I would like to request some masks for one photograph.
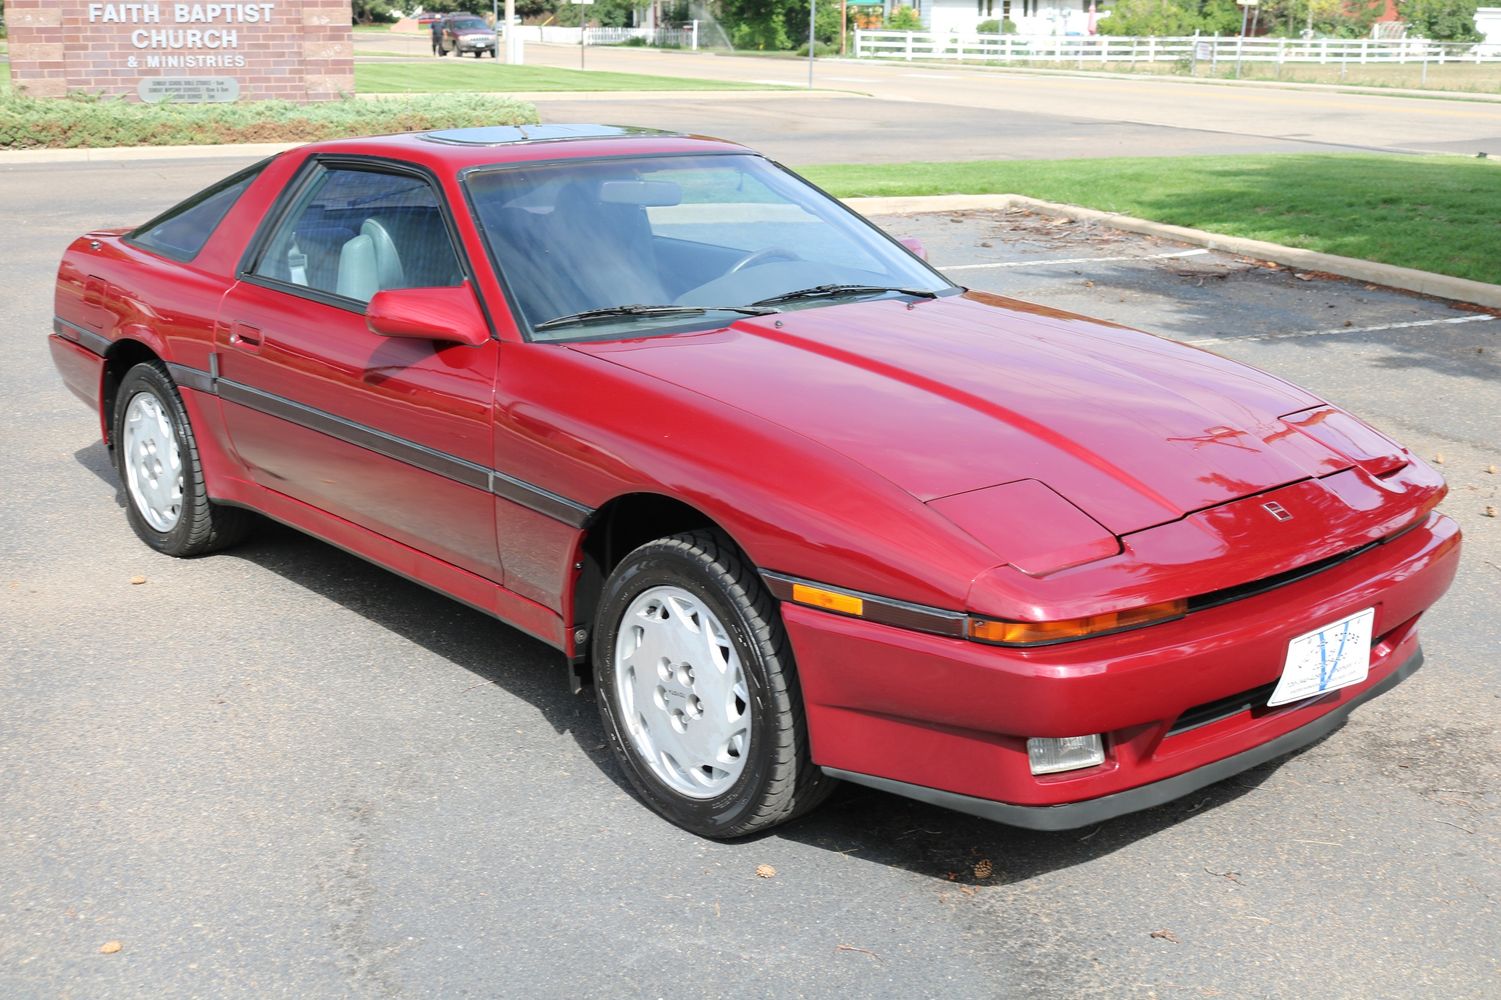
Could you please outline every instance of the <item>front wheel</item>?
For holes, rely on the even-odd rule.
[[[762,830],[794,818],[822,801],[834,785],[812,763],[793,656],[772,597],[724,538],[713,532],[695,532],[652,541],[628,555],[606,581],[593,646],[597,698],[609,743],[636,790],[655,811],[686,830],[711,838],[733,838]]]
[[[136,534],[151,547],[171,556],[188,557],[203,554],[236,542],[250,529],[252,515],[245,510],[213,504],[208,497],[196,442],[185,407],[165,367],[158,362],[136,364],[123,378],[116,395],[112,439],[117,472],[125,489],[128,520]]]

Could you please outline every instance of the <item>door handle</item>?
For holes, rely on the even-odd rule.
[[[231,345],[253,352],[257,351],[262,343],[262,336],[259,329],[239,322],[232,323],[229,339]]]

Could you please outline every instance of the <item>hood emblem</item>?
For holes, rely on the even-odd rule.
[[[1277,521],[1282,522],[1288,521],[1292,519],[1293,515],[1277,502],[1270,502],[1262,505],[1264,510],[1271,514]]]

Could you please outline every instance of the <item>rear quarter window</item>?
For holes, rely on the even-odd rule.
[[[224,217],[258,175],[264,164],[258,164],[210,187],[172,208],[127,235],[126,241],[172,259],[185,262],[195,258]]]

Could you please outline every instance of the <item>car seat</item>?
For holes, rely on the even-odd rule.
[[[366,302],[380,290],[404,287],[405,281],[402,264],[395,244],[386,228],[374,219],[367,219],[361,224],[360,233],[345,243],[340,251],[336,287],[338,295]]]

